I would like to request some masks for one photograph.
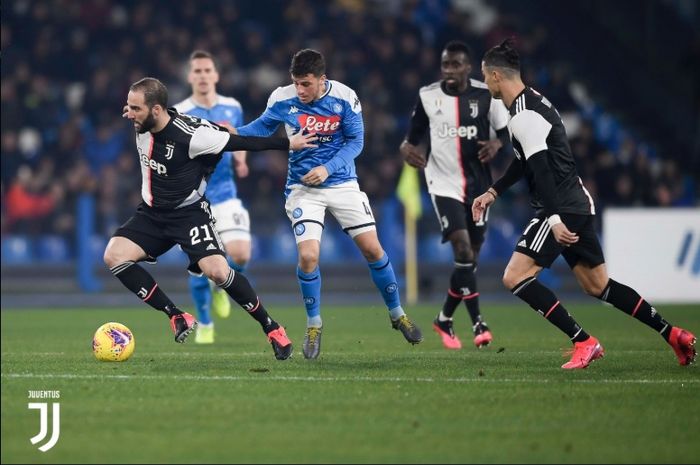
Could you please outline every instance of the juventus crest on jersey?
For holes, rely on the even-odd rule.
[[[208,176],[212,173],[230,136],[227,130],[205,120],[187,115],[182,115],[173,109],[167,109],[171,119],[164,129],[156,133],[147,132],[142,134],[136,133],[136,144],[139,155],[142,175],[142,187],[141,191],[143,200],[148,206],[169,209],[182,207],[193,204],[203,196],[206,188]]]
[[[442,80],[421,88],[412,119],[408,139],[411,144],[417,145],[425,132],[429,127],[430,141],[430,150],[425,173],[428,190],[433,195],[453,198],[462,202],[468,202],[485,191],[492,182],[489,165],[478,160],[479,140],[489,140],[491,127],[498,131],[506,126],[508,114],[503,102],[492,98],[485,84],[474,79],[470,79],[466,91],[458,95],[449,94]]]

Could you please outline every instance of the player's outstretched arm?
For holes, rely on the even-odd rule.
[[[224,148],[224,151],[231,151],[248,150],[252,151],[271,150],[299,150],[318,147],[312,143],[318,139],[315,134],[298,134],[288,139],[284,137],[271,137],[241,136],[231,134],[228,142]]]
[[[313,143],[317,138],[314,134],[300,135],[289,139],[285,137],[266,137],[234,135],[211,126],[201,125],[195,131],[190,141],[189,154],[190,158],[206,155],[218,154],[222,152],[248,150],[252,151],[273,150],[297,150],[316,147]]]
[[[500,179],[493,183],[492,187],[496,195],[500,195],[516,182],[522,178],[524,171],[522,164],[518,159],[514,157],[511,163],[506,171]]]

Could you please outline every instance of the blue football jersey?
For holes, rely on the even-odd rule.
[[[265,111],[259,118],[238,129],[239,135],[268,136],[274,133],[280,124],[284,124],[287,135],[291,136],[301,130],[305,133],[314,133],[318,136],[317,147],[296,151],[290,151],[286,189],[287,195],[291,185],[302,184],[301,177],[317,166],[324,165],[330,176],[319,187],[327,187],[357,179],[354,160],[361,152],[364,144],[364,129],[360,102],[354,90],[339,82],[328,80],[322,97],[306,105],[298,98],[293,84],[278,88],[271,94]]]
[[[206,119],[215,123],[227,123],[234,127],[243,125],[243,113],[241,104],[234,98],[217,95],[217,102],[213,107],[207,108],[200,106],[190,97],[174,106],[179,113],[187,114]],[[237,188],[234,180],[233,163],[233,152],[225,152],[221,160],[217,165],[208,182],[206,190],[206,196],[212,204],[220,203],[237,197]]]

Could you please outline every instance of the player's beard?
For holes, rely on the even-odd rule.
[[[154,127],[156,123],[155,118],[152,112],[149,112],[149,114],[145,120],[141,123],[140,122],[140,127],[138,130],[139,133],[142,134],[149,131]]]

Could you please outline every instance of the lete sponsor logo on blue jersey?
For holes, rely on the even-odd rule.
[[[225,123],[235,127],[243,125],[243,113],[241,104],[234,98],[217,95],[217,102],[213,107],[209,108],[198,105],[191,97],[175,105],[175,109],[182,114],[187,114],[202,118],[217,123]],[[217,165],[208,182],[206,192],[206,196],[213,205],[228,200],[237,198],[237,188],[234,180],[233,163],[233,152],[225,152],[221,160]]]
[[[289,193],[290,185],[301,184],[301,177],[317,166],[324,165],[330,176],[319,187],[327,187],[357,179],[354,160],[361,152],[364,144],[364,129],[360,102],[354,90],[339,82],[327,80],[325,92],[319,99],[305,105],[297,96],[293,85],[278,88],[271,94],[264,112],[259,118],[238,129],[239,135],[270,136],[276,131],[280,124],[284,124],[287,135],[291,136],[301,130],[305,133],[315,133],[318,137],[317,148],[310,148],[299,151],[290,151],[287,181],[285,194]]]

